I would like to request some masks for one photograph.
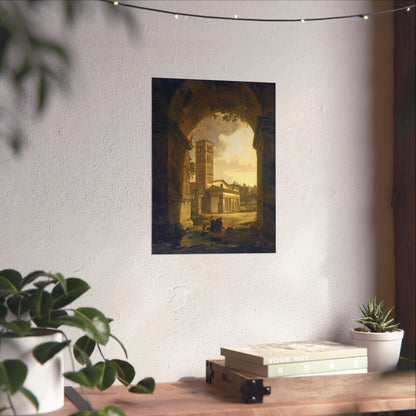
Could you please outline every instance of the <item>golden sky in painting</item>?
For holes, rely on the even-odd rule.
[[[192,140],[193,144],[197,141],[205,138],[214,144],[214,180],[222,179],[231,184],[235,181],[240,184],[244,184],[252,186],[257,184],[256,152],[252,146],[254,134],[250,126],[239,119],[229,120],[224,120],[221,114],[204,118],[197,126],[193,132]],[[195,162],[195,154],[193,149],[191,152],[191,160]]]

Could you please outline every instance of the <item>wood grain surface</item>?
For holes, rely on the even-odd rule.
[[[271,389],[275,391],[263,404],[245,404],[237,397],[219,386],[211,385],[202,380],[171,383],[157,383],[154,395],[142,395],[132,394],[122,386],[114,386],[103,392],[93,391],[89,392],[89,399],[96,409],[112,404],[121,407],[128,416],[281,416],[304,415],[326,415],[340,413],[371,412],[415,409],[415,371],[409,371],[387,376],[372,374],[349,377],[337,382],[332,376],[276,379]],[[77,410],[67,399],[64,408],[49,415],[58,416],[69,415]]]

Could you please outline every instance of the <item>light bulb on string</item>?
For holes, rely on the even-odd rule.
[[[136,5],[129,3],[124,3],[123,1],[111,0],[100,0],[100,1],[122,7],[127,7],[150,12],[174,15],[175,19],[178,19],[179,15],[188,17],[219,20],[237,20],[247,22],[292,22],[301,22],[301,23],[313,21],[317,22],[320,21],[332,20],[351,19],[358,17],[367,20],[371,17],[382,14],[388,13],[392,13],[400,11],[405,11],[409,12],[416,7],[416,4],[413,5],[378,11],[365,14],[355,14],[323,17],[299,18],[283,19],[285,18],[249,18],[251,17],[241,18],[236,14],[232,17],[197,14],[181,12],[179,14],[174,11],[170,10],[159,9]]]

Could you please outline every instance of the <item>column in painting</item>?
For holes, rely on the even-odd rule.
[[[267,238],[272,239],[275,235],[275,211],[276,203],[275,180],[275,118],[271,117],[259,117],[253,142],[253,146],[257,152],[257,229]]]

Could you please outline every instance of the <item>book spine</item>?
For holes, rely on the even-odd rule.
[[[287,377],[291,378],[298,377],[302,377],[323,376],[337,375],[356,374],[365,374],[368,372],[366,367],[362,369],[357,369],[338,371],[330,372],[316,373],[312,373],[296,375],[288,376]]]
[[[249,363],[243,360],[234,359],[229,357],[225,359],[225,366],[236,370],[255,374],[264,377],[282,377],[294,375],[303,375],[330,372],[335,372],[362,369],[367,369],[367,356],[360,356],[358,357],[350,357],[331,360],[319,360],[304,362],[277,364],[268,365],[268,366]]]
[[[359,356],[363,356],[367,354],[367,350],[362,347],[360,352],[357,348],[355,349],[348,349],[336,351],[314,352],[310,352],[303,354],[296,354],[273,358],[269,357],[263,357],[263,365],[283,364],[290,363],[296,363],[314,361],[333,360],[338,359],[355,357]]]
[[[341,358],[341,359],[313,361],[298,363],[290,363],[282,365],[271,365],[267,366],[267,377],[279,377],[306,374],[311,374],[350,370],[357,369],[367,369],[367,356],[363,356],[361,357]]]

